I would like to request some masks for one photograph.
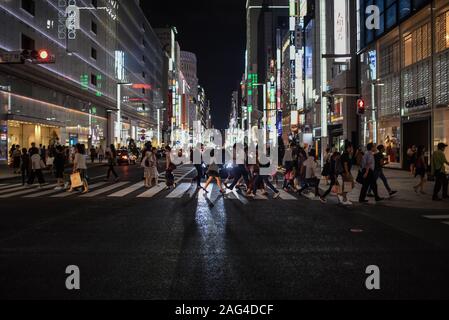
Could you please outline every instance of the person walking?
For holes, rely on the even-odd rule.
[[[206,174],[207,174],[208,178],[205,185],[204,190],[205,194],[209,192],[207,189],[211,183],[215,180],[220,190],[220,192],[223,196],[226,193],[222,185],[221,178],[219,172],[219,168],[214,159],[210,165],[209,163],[209,166]],[[210,154],[211,158],[214,158],[215,152],[213,149]]]
[[[409,167],[410,172],[413,176],[414,172],[414,165],[416,161],[416,155],[417,149],[415,145],[413,145],[409,147],[407,151],[407,159]]]
[[[448,145],[444,143],[439,143],[437,147],[437,151],[435,151],[433,156],[432,163],[432,174],[435,178],[435,185],[433,195],[433,201],[441,201],[441,198],[439,198],[439,193],[442,188],[442,199],[449,199],[448,190],[448,178],[447,180],[445,165],[449,165],[444,152]]]
[[[43,175],[42,170],[45,166],[37,148],[32,148],[32,154],[30,154],[31,170],[28,181],[28,186],[34,185],[33,184],[36,177],[37,176],[39,185],[38,188],[42,188],[42,187],[45,182]]]
[[[259,157],[256,154],[257,160],[257,165],[259,168],[259,172],[255,174],[254,183],[252,191],[252,193],[248,194],[248,197],[253,198],[256,196],[257,192],[258,186],[263,183],[264,186],[269,188],[274,192],[273,199],[279,198],[280,194],[280,193],[276,187],[271,183],[269,179],[269,175],[266,175],[262,174],[262,170],[264,170],[264,168],[269,168],[270,164],[268,163],[264,165],[260,164],[258,160]],[[266,190],[263,194],[267,194]]]
[[[415,166],[415,178],[418,177],[420,178],[420,182],[415,186],[413,188],[416,193],[418,193],[418,189],[421,194],[425,195],[424,187],[426,182],[427,165],[425,159],[425,147],[421,145],[421,146],[418,147],[417,152]]]
[[[342,191],[342,195],[338,197],[340,202],[344,205],[352,205],[352,202],[348,200],[347,195],[354,187],[354,179],[351,172],[354,162],[353,153],[354,155],[354,150],[351,142],[346,141],[345,145],[345,149],[340,159],[342,167],[342,174],[341,172],[343,182]]]
[[[108,166],[107,177],[105,180],[105,181],[109,181],[111,173],[113,174],[115,178],[115,182],[117,182],[119,179],[118,175],[115,170],[115,166],[117,165],[117,153],[114,145],[112,144],[111,144],[108,151],[107,156]]]
[[[397,191],[392,190],[385,175],[383,171],[383,168],[388,162],[384,154],[385,152],[385,148],[382,144],[377,147],[377,153],[374,155],[375,163],[374,178],[377,184],[379,177],[382,181],[390,197],[397,193]],[[375,197],[373,196],[371,188],[369,188],[368,195],[368,197]]]
[[[13,163],[14,174],[18,174],[20,173],[21,161],[21,156],[22,154],[19,145],[16,145],[15,148],[12,153]]]
[[[243,178],[244,181],[246,185],[247,191],[249,190],[249,186],[250,182],[248,170],[247,171],[246,165],[248,162],[248,147],[246,144],[244,147],[244,157],[243,161],[244,163],[237,164],[237,145],[233,145],[233,161],[236,166],[234,169],[234,177],[233,181],[231,185],[225,185],[227,189],[232,190],[239,184],[239,181]]]
[[[97,157],[97,152],[94,146],[92,145],[90,149],[90,153],[91,163],[93,164],[95,160]]]
[[[30,156],[26,148],[22,148],[22,153],[20,161],[21,172],[22,180],[22,186],[24,186],[27,179],[29,178],[30,174],[30,167],[31,165],[30,160]]]
[[[146,150],[144,158],[142,162],[142,163],[144,167],[145,187],[147,188],[151,188],[157,184],[157,180],[159,175],[157,171],[157,165],[156,148],[152,148],[151,150]]]
[[[205,145],[201,144],[199,149],[200,155],[199,163],[194,163],[194,152],[192,148],[191,151],[190,157],[191,163],[193,163],[196,170],[196,175],[193,181],[196,181],[197,187],[197,189],[201,189],[202,188],[201,183],[203,176],[203,162],[202,155],[204,151],[204,146]]]
[[[59,144],[56,148],[56,151],[54,155],[54,164],[55,174],[57,181],[57,185],[54,190],[62,190],[64,187],[64,170],[66,161],[63,147]]]
[[[376,202],[382,201],[383,200],[378,194],[377,184],[375,178],[374,174],[375,170],[375,160],[374,155],[377,149],[375,144],[369,143],[367,146],[367,151],[364,155],[361,164],[361,169],[363,176],[363,180],[362,187],[359,198],[359,203],[365,203],[369,201],[366,198],[368,190],[370,187],[374,194]]]
[[[98,155],[99,163],[102,163],[104,159],[105,155],[105,153],[103,148],[100,144],[98,151]]]
[[[87,172],[86,155],[86,151],[84,145],[78,144],[75,147],[75,153],[73,167],[73,173],[79,172],[83,185],[83,189],[84,189],[82,193],[84,194],[89,192],[89,188],[87,180]],[[72,193],[74,189],[71,185],[71,188],[67,191]]]
[[[167,190],[171,188],[176,188],[176,184],[175,179],[173,172],[177,168],[175,164],[172,162],[171,155],[172,150],[168,144],[165,148],[165,154],[166,160],[165,169],[166,188]]]

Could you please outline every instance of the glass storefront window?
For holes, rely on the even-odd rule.
[[[396,18],[397,16],[396,5],[394,5],[387,9],[386,14],[386,28],[388,29],[395,25],[397,22]]]
[[[447,11],[436,18],[435,28],[436,30],[436,51],[439,52],[443,51],[449,48],[449,11]]]
[[[400,0],[399,3],[399,15],[400,19],[402,19],[409,15],[411,12],[411,0]]]

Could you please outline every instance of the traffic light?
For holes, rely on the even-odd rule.
[[[328,110],[329,110],[333,113],[335,111],[335,107],[334,98],[332,95],[328,95],[327,98],[327,104]]]
[[[39,50],[23,50],[21,55],[23,60],[24,61],[25,61],[29,60],[31,63],[36,64],[50,64],[55,63],[55,56],[51,54],[50,53],[47,49],[41,49]]]
[[[362,115],[365,114],[366,107],[365,106],[365,101],[361,98],[357,100],[357,113],[358,115]]]

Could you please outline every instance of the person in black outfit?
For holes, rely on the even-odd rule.
[[[118,180],[118,175],[115,170],[115,168],[114,168],[117,163],[117,153],[114,145],[112,143],[110,146],[110,152],[108,156],[108,168],[106,181],[109,181],[110,175],[112,173],[114,175],[116,183]]]
[[[23,148],[22,151],[21,160],[20,158],[21,163],[21,167],[22,183],[23,187],[25,184],[25,180],[26,182],[30,175],[30,156],[26,148]]]
[[[58,186],[54,189],[57,190],[61,190],[64,186],[64,170],[66,161],[64,151],[62,146],[58,146],[56,147],[56,151],[54,154],[54,162],[55,174],[57,181]]]

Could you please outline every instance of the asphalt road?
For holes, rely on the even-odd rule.
[[[148,191],[138,187],[142,174],[140,167],[120,167],[121,185],[114,189],[109,182],[91,191],[107,190],[91,197],[75,194],[65,197],[55,197],[50,188],[38,192],[50,192],[44,196],[28,197],[39,191],[10,188],[18,181],[0,181],[0,222],[0,298],[7,299],[313,299],[412,299],[449,298],[449,226],[433,220],[423,219],[422,215],[448,214],[432,210],[390,209],[380,206],[356,206],[349,208],[297,198],[246,200],[238,194],[221,197],[215,185],[208,195],[186,188],[193,175],[190,167],[179,168],[177,175],[179,182],[175,190],[163,190],[148,197],[138,197]],[[67,265],[77,265],[81,271],[80,290],[68,291],[65,286]],[[374,264],[380,268],[380,290],[369,291],[365,286],[366,268]],[[105,167],[89,169],[92,184],[102,184]]]

